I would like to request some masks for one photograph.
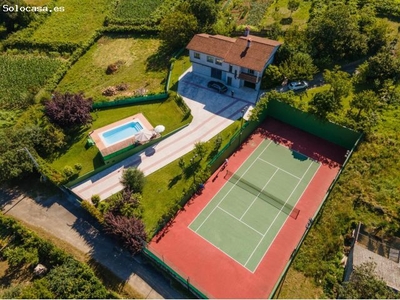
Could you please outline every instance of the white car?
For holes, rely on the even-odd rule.
[[[298,81],[294,82],[290,82],[288,85],[288,88],[291,90],[295,91],[299,90],[303,90],[307,88],[308,87],[308,83],[305,81]]]

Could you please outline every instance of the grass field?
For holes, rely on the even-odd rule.
[[[125,19],[145,19],[149,17],[153,11],[157,9],[157,7],[164,1],[160,0],[121,0],[116,7],[114,12],[114,16],[118,18]]]
[[[25,0],[25,3],[32,6],[44,6],[50,3],[51,0]]]
[[[190,56],[189,58],[188,52],[185,52],[175,60],[171,74],[170,81],[170,89],[176,91],[177,91],[179,78],[191,65],[190,60]]]
[[[46,81],[62,64],[62,60],[49,58],[44,56],[23,55],[0,55],[0,107],[25,107],[30,96],[30,93],[34,94],[44,85]]]
[[[54,12],[46,19],[44,23],[39,26],[32,36],[31,39],[42,42],[62,42],[81,43],[85,41],[93,35],[96,29],[99,29],[102,25],[110,5],[108,0],[94,0],[87,2],[83,2],[79,0],[60,0],[56,2],[56,6],[65,8],[63,12]]]
[[[282,24],[282,28],[286,29],[291,26],[297,25],[301,28],[304,28],[309,18],[309,11],[311,7],[312,1],[300,1],[300,6],[298,10],[293,12],[290,21],[290,12],[287,7],[288,5],[288,0],[279,0],[273,2],[269,7],[266,14],[265,13],[265,18],[261,21],[261,25],[265,26],[269,25],[273,23],[277,20]]]
[[[103,164],[99,151],[96,147],[85,148],[89,132],[122,119],[140,112],[147,118],[152,125],[163,124],[166,128],[165,134],[187,123],[189,119],[183,120],[183,114],[181,110],[177,105],[175,101],[167,101],[155,103],[138,105],[102,110],[92,113],[93,119],[93,123],[91,127],[86,129],[79,133],[77,133],[75,138],[71,141],[63,154],[51,163],[52,167],[61,171],[67,165],[72,167],[77,163],[82,164],[82,169],[80,173],[82,175],[95,169]]]
[[[316,287],[310,278],[306,277],[300,272],[297,271],[292,268],[290,268],[287,275],[283,281],[283,287],[277,291],[276,298],[281,299],[320,299],[324,298],[324,294],[321,287]]]
[[[118,97],[128,97],[133,95],[135,91],[142,88],[149,92],[158,93],[164,90],[165,79],[167,75],[167,68],[157,71],[147,70],[147,61],[149,57],[155,54],[160,44],[160,40],[153,38],[145,38],[132,36],[128,37],[108,36],[104,36],[76,63],[72,67],[67,73],[58,86],[57,89],[62,92],[69,91],[73,92],[84,91],[86,96],[93,97],[95,101],[111,99]],[[111,97],[102,96],[102,91],[107,87],[117,85],[123,83],[128,84],[128,90]],[[106,72],[108,65],[119,62],[120,60],[120,68],[114,73],[107,76]]]

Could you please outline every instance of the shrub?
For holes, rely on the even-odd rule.
[[[66,166],[63,168],[63,172],[66,177],[69,178],[73,175],[74,175],[74,171],[72,167],[68,166]]]
[[[84,98],[83,93],[73,94],[67,92],[66,94],[56,93],[54,94],[51,100],[47,101],[45,104],[45,114],[49,117],[51,121],[57,124],[63,128],[68,128],[78,126],[85,125],[91,122],[92,120],[90,113],[93,102],[91,98]]]
[[[101,200],[99,195],[92,195],[91,200],[94,206],[97,207],[100,202],[100,200]]]
[[[146,240],[147,236],[144,225],[141,220],[134,217],[129,218],[129,217],[114,215],[111,211],[105,215],[104,221],[105,221],[104,225],[106,232],[116,237],[120,241],[121,241],[124,247],[134,254],[135,254],[141,251],[145,245]]]
[[[88,201],[82,201],[81,204],[81,206],[93,216],[99,223],[103,223],[104,222],[104,218],[100,211],[93,205]]]
[[[80,171],[82,168],[82,164],[78,163],[77,162],[74,166],[75,170]]]
[[[145,183],[145,177],[143,172],[138,169],[134,167],[130,167],[132,168],[125,169],[122,176],[121,183],[123,184],[125,188],[130,190],[134,193],[142,193],[143,188]]]
[[[266,69],[264,74],[262,78],[261,88],[264,89],[272,88],[277,86],[281,84],[284,79],[284,77],[277,66],[273,65],[269,65]]]

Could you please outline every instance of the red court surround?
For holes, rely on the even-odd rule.
[[[267,137],[286,146],[321,162],[320,167],[296,206],[301,211],[297,219],[288,218],[255,272],[251,272],[230,258],[214,246],[192,231],[188,226],[221,188],[225,184],[224,173],[217,170],[206,183],[202,194],[195,197],[180,211],[170,225],[153,238],[148,248],[156,255],[209,298],[268,298],[302,236],[309,218],[315,214],[333,180],[345,158],[346,149],[340,147],[300,130],[270,118],[249,137],[238,151],[229,158],[228,169],[235,172],[262,141]]]

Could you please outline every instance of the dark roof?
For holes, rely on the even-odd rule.
[[[232,38],[219,35],[197,34],[192,39],[187,46],[187,49],[221,58],[227,63],[258,71],[262,71],[266,63],[270,58],[275,48],[281,45],[280,42],[268,39],[250,35],[237,38]],[[250,47],[248,47],[248,43],[250,40]]]

